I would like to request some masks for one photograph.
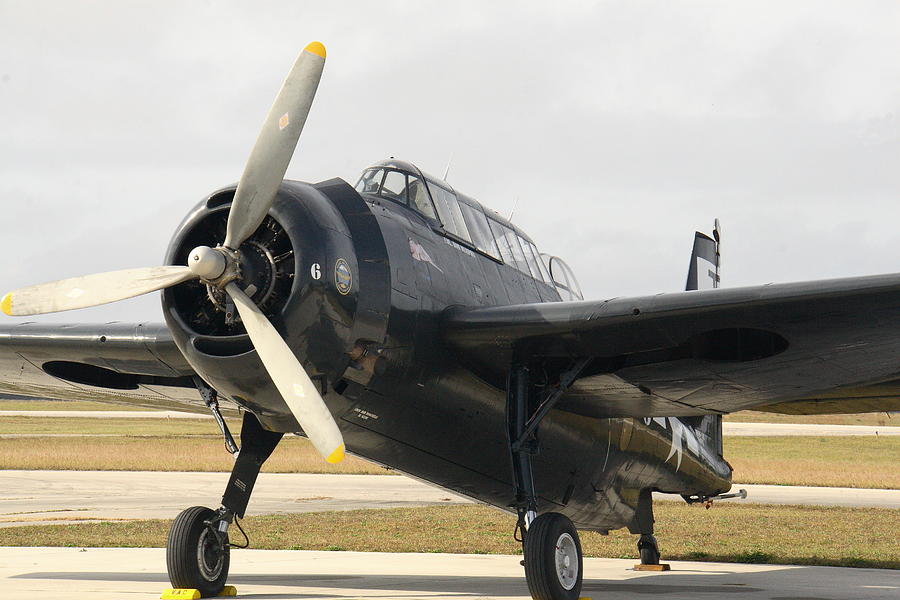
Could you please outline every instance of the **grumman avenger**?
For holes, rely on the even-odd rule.
[[[301,53],[275,101],[238,184],[215,191],[192,209],[175,232],[163,266],[84,276],[12,291],[1,300],[4,313],[20,316],[82,308],[161,290],[165,324],[56,325],[27,323],[0,329],[0,390],[23,395],[100,400],[213,413],[236,460],[219,508],[189,507],[174,520],[168,537],[167,566],[172,585],[215,596],[227,582],[230,558],[229,527],[244,516],[260,468],[286,433],[302,432],[328,462],[339,462],[346,451],[518,515],[514,534],[523,544],[525,576],[532,596],[539,600],[576,600],[584,576],[578,530],[605,531],[625,527],[637,535],[641,563],[658,564],[651,492],[680,493],[688,502],[705,501],[730,491],[732,470],[722,455],[722,414],[747,409],[800,414],[882,411],[900,409],[900,274],[730,289],[696,289],[718,281],[718,239],[697,235],[686,291],[643,297],[583,301],[574,275],[561,259],[541,254],[526,233],[469,197],[406,162],[388,160],[365,170],[355,187],[338,178],[314,184],[282,180],[316,92],[325,59],[325,47],[313,42]],[[239,452],[222,414],[243,414]]]

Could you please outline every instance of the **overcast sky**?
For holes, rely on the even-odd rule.
[[[366,165],[393,155],[440,175],[451,157],[450,183],[506,216],[515,207],[514,221],[532,236],[542,251],[562,256],[573,267],[589,299],[682,290],[694,229],[710,230],[714,216],[725,225],[723,286],[900,272],[900,2],[882,2],[329,2],[53,2],[0,0],[0,287],[8,289],[84,273],[158,264],[176,224],[203,195],[238,178],[265,114],[297,53],[311,40],[321,40],[329,50],[324,77],[287,177],[314,182],[338,176],[353,182]],[[155,295],[106,307],[42,318],[55,321],[162,320]]]

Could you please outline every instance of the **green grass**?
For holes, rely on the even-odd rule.
[[[745,483],[900,489],[900,437],[889,436],[821,437],[804,436],[758,437],[730,436],[724,439],[724,455],[734,467],[734,481]]]
[[[897,510],[778,506],[721,503],[710,510],[676,503],[659,503],[656,509],[656,534],[665,560],[680,560],[839,566],[900,569],[900,556],[896,546]],[[250,517],[244,523],[254,548],[399,552],[440,552],[478,554],[517,554],[522,549],[512,538],[514,517],[486,507],[471,505],[378,510],[363,510]],[[140,521],[0,528],[0,546],[164,547],[169,520]],[[636,537],[620,529],[605,537],[588,531],[581,533],[585,556],[637,559]]]

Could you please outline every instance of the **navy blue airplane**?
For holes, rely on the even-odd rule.
[[[561,259],[540,253],[533,241],[511,222],[409,163],[391,159],[366,168],[355,187],[338,178],[314,184],[282,180],[311,105],[325,61],[325,47],[313,42],[301,53],[271,109],[239,183],[212,193],[191,210],[174,234],[163,266],[78,277],[13,291],[0,301],[4,313],[21,316],[87,307],[161,290],[165,324],[56,325],[27,323],[0,328],[0,391],[31,396],[122,402],[149,407],[212,412],[236,461],[219,508],[190,507],[175,519],[168,538],[167,565],[172,585],[214,596],[225,586],[230,562],[229,527],[245,513],[260,468],[285,433],[303,433],[328,462],[340,462],[346,451],[515,514],[528,586],[535,600],[577,600],[581,590],[583,558],[577,530],[607,531],[625,526],[636,535],[642,564],[659,564],[651,492],[679,493],[689,502],[706,501],[730,491],[732,470],[722,455],[722,414],[748,409],[797,414],[900,410],[900,302],[900,274],[719,290],[718,227],[712,238],[697,233],[685,292],[584,301],[573,273]],[[221,415],[243,415],[240,451]]]

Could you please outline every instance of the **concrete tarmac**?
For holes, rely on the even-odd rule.
[[[357,598],[444,600],[529,600],[519,556],[236,550],[232,554],[229,584],[237,586],[238,598],[273,599]],[[900,572],[889,570],[686,562],[671,562],[673,571],[662,573],[634,572],[634,560],[585,558],[582,596],[605,600],[621,600],[642,597],[681,600],[732,598],[743,600],[895,600],[900,594]],[[43,600],[70,598],[156,600],[168,585],[163,549],[0,548],[0,587],[4,598]]]
[[[182,509],[193,505],[218,506],[228,478],[228,473],[85,471],[28,471],[6,470],[0,473],[0,526],[125,519],[173,519]],[[263,474],[258,477],[248,514],[291,513],[469,503],[469,499],[404,476],[380,475]],[[839,488],[798,488],[786,486],[745,485],[735,484],[734,491],[744,487],[750,493],[747,500],[728,500],[722,502],[752,502],[782,504],[805,504],[900,508],[900,490],[862,490]],[[683,501],[677,496],[658,494],[657,499]]]
[[[2,470],[0,476],[0,515],[0,526],[60,522],[75,522],[95,520],[173,518],[186,507],[196,505],[219,507],[229,473],[183,472],[62,471],[26,471]],[[390,508],[469,503],[468,499],[403,476],[383,475],[337,475],[262,473],[256,482],[248,513],[253,515],[375,508]]]
[[[30,411],[8,410],[0,410],[0,417],[31,417],[64,418],[94,418],[165,419],[213,419],[209,413],[194,413],[175,411],[118,411],[114,410],[106,411],[53,410],[38,410]]]
[[[873,436],[900,436],[900,427],[896,426],[829,425],[817,424],[758,423],[757,423],[723,422],[723,434],[727,436]]]
[[[873,426],[765,423],[748,423],[727,422],[723,424],[723,435],[734,436],[874,436],[879,435],[900,436],[900,426]],[[145,419],[213,419],[209,414],[172,411],[90,411],[64,410],[42,410],[26,411],[0,410],[0,417],[29,417]]]

